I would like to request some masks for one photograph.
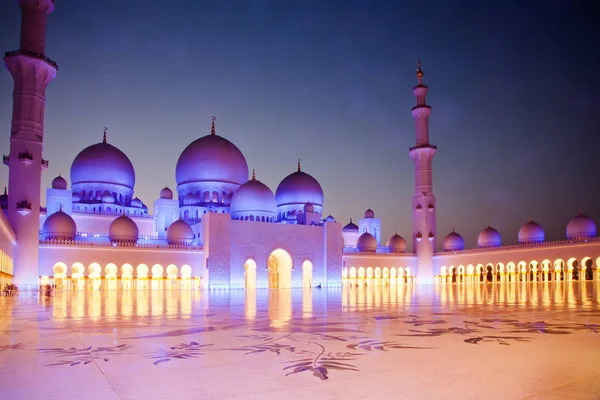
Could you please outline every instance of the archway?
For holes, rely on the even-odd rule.
[[[247,259],[244,264],[245,276],[245,288],[248,289],[255,289],[256,287],[256,270],[257,266],[255,261],[251,259]]]
[[[117,288],[117,278],[118,268],[114,263],[110,263],[105,266],[105,278],[107,282],[107,286],[108,290],[116,290]]]
[[[581,260],[582,278],[584,280],[592,280],[594,279],[593,274],[593,264],[594,264],[593,260],[589,257],[586,257]]]
[[[177,288],[177,278],[178,270],[176,265],[172,264],[169,264],[166,269],[167,277],[169,285],[169,289],[173,289]]]
[[[577,259],[573,257],[574,258],[570,258],[567,262],[567,267],[570,273],[569,276],[572,280],[579,280],[579,276],[578,263]]]
[[[561,259],[557,259],[554,261],[555,279],[557,281],[561,281],[565,280],[565,272],[564,268],[565,264],[563,260]]]
[[[191,278],[192,270],[190,266],[186,264],[181,267],[181,277],[182,279],[180,288],[183,289],[191,289],[192,287]]]
[[[136,269],[136,288],[139,289],[147,289],[148,287],[148,275],[149,269],[147,265],[143,264],[139,264]]]
[[[127,290],[131,289],[132,285],[133,275],[133,266],[127,263],[122,265],[121,270],[121,282],[122,288]]]
[[[85,289],[84,272],[85,268],[83,264],[79,262],[77,262],[72,265],[71,270],[71,288],[77,290],[81,290]]]
[[[366,272],[366,282],[367,286],[371,286],[373,285],[373,281],[374,271],[372,267],[367,267]]]
[[[546,259],[541,262],[542,278],[542,280],[547,281],[551,281],[552,279],[552,272],[550,271],[551,261],[547,259]]]
[[[62,290],[66,288],[65,283],[67,268],[66,264],[65,264],[61,262],[57,262],[53,267],[53,273],[55,290]]]
[[[93,290],[99,290],[101,286],[101,273],[102,269],[100,265],[99,264],[94,262],[88,266],[88,274],[89,288]]]
[[[303,288],[308,288],[312,287],[312,275],[313,265],[311,261],[307,260],[303,262],[302,267],[302,284]]]
[[[292,284],[292,258],[284,249],[277,249],[271,253],[268,259],[268,274],[269,288],[291,288]]]
[[[162,289],[161,285],[163,281],[164,269],[162,265],[158,264],[154,264],[151,270],[152,272],[151,289],[155,290],[160,289]]]

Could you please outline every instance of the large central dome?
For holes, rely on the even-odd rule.
[[[232,183],[240,185],[244,183],[248,180],[248,165],[241,151],[232,143],[226,139],[215,134],[213,122],[213,129],[211,134],[197,139],[187,146],[180,156],[176,166],[176,177],[177,185],[196,182],[217,182]]]
[[[135,175],[134,168],[130,160],[122,151],[105,141],[92,145],[84,149],[77,155],[72,164],[70,173],[71,185],[91,183],[105,183],[118,185],[133,189],[135,184]]]

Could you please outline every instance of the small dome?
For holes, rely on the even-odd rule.
[[[160,192],[160,198],[163,199],[167,199],[172,200],[173,198],[173,194],[172,190],[167,187],[164,187]]]
[[[481,232],[478,236],[478,247],[499,247],[501,244],[501,237],[498,231],[489,226]]]
[[[81,151],[76,157],[72,163],[70,173],[72,185],[91,183],[100,183],[121,185],[130,189],[134,189],[135,179],[135,172],[131,162],[125,154],[119,149],[104,141],[90,146]]]
[[[66,213],[60,210],[47,217],[43,225],[42,233],[46,239],[54,239],[73,240],[76,235],[76,224],[72,217]]]
[[[56,189],[65,190],[67,189],[67,181],[60,175],[53,179],[52,184],[52,189]]]
[[[314,205],[312,203],[308,202],[304,205],[303,212],[306,213],[314,213]]]
[[[80,193],[76,192],[72,192],[72,200],[73,202],[77,202],[81,201],[81,197]]]
[[[107,191],[105,191],[102,196],[102,202],[105,203],[111,204],[115,202],[115,199],[113,195]]]
[[[358,238],[357,245],[357,249],[361,252],[375,252],[377,248],[377,241],[375,237],[369,233],[365,232]]]
[[[137,197],[135,197],[131,202],[131,207],[140,208],[144,207],[143,206],[143,204],[141,200]]]
[[[166,235],[167,242],[170,244],[185,245],[192,245],[194,238],[194,234],[191,225],[180,219],[175,221],[168,227]]]
[[[567,226],[566,231],[567,238],[570,239],[590,237],[595,237],[597,233],[596,229],[596,225],[594,221],[590,218],[580,213],[570,220]]]
[[[231,201],[230,210],[231,214],[241,213],[262,212],[270,213],[275,215],[277,211],[275,197],[272,191],[264,184],[258,180],[252,179],[242,185],[233,195]]]
[[[325,222],[335,222],[335,218],[331,215],[329,215],[325,218]]]
[[[120,216],[111,223],[109,227],[109,240],[112,242],[120,242],[133,243],[137,242],[139,233],[138,228],[135,222],[130,218],[126,216]]]
[[[364,214],[364,218],[375,218],[375,215],[373,210],[369,208],[369,209],[366,210]]]
[[[463,237],[459,234],[453,230],[452,232],[445,237],[443,244],[444,251],[460,251],[464,250],[465,243]]]
[[[404,253],[406,250],[406,241],[401,236],[396,233],[388,240],[386,246],[388,251],[392,253]]]
[[[359,227],[355,224],[352,222],[352,218],[350,218],[350,222],[346,225],[343,228],[344,231],[358,231],[359,229]]]
[[[183,205],[185,206],[194,205],[198,202],[196,197],[190,192],[184,196],[183,201]]]
[[[545,236],[543,228],[538,224],[531,220],[524,224],[520,229],[518,233],[518,239],[519,243],[543,242]]]
[[[277,206],[294,205],[303,205],[307,202],[317,206],[322,206],[324,198],[322,189],[318,181],[313,176],[299,170],[287,176],[281,181],[276,190],[276,198]]]

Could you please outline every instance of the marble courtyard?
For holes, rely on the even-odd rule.
[[[17,296],[0,296],[0,373],[3,399],[74,398],[96,399],[508,399],[600,399],[599,282],[572,281],[468,285],[410,286],[331,289],[197,291],[58,291],[52,296],[24,293]]]

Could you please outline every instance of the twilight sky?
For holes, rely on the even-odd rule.
[[[47,90],[44,154],[51,166],[43,175],[43,197],[54,175],[68,176],[71,163],[80,150],[102,140],[102,127],[108,126],[108,141],[128,154],[136,169],[136,194],[150,207],[165,183],[175,189],[175,165],[182,150],[196,138],[210,133],[210,116],[217,116],[217,132],[238,146],[259,178],[274,191],[281,179],[295,170],[297,157],[301,157],[304,171],[314,176],[325,189],[325,212],[344,224],[352,217],[357,221],[369,206],[381,220],[385,239],[396,231],[407,239],[411,237],[411,200],[414,190],[414,172],[408,149],[414,142],[414,124],[410,114],[417,58],[421,57],[431,106],[430,139],[439,149],[434,161],[434,189],[438,204],[438,247],[453,225],[465,238],[467,247],[475,247],[477,234],[490,222],[501,232],[505,244],[516,243],[518,228],[531,217],[546,229],[547,240],[563,239],[566,222],[581,209],[600,224],[600,169],[597,162],[600,143],[600,68],[599,35],[592,1],[482,1],[478,0],[396,1],[226,1],[58,0],[48,23],[47,55],[60,64],[57,78]],[[0,3],[0,50],[11,50],[19,47],[20,11],[16,0]],[[0,74],[0,151],[8,155],[12,99],[12,78],[5,69]],[[0,183],[6,186],[8,171],[5,166],[0,173]]]

